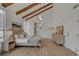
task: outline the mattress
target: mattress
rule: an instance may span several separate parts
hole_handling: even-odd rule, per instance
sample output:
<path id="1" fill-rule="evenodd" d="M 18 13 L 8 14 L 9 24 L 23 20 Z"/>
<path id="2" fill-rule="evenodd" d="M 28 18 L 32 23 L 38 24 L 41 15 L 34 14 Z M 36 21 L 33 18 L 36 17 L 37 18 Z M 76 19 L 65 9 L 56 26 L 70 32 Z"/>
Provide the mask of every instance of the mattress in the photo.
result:
<path id="1" fill-rule="evenodd" d="M 19 43 L 27 43 L 30 37 L 26 38 L 17 39 L 15 40 L 16 44 Z"/>
<path id="2" fill-rule="evenodd" d="M 17 39 L 15 40 L 16 44 L 21 43 L 27 43 L 28 40 L 26 39 Z"/>

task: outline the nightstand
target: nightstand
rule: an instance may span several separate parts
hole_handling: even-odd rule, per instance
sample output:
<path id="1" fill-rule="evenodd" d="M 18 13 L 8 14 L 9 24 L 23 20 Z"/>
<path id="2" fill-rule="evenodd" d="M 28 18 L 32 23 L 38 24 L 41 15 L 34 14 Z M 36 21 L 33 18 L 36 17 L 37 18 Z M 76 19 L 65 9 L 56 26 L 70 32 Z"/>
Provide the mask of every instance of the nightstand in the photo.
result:
<path id="1" fill-rule="evenodd" d="M 11 50 L 15 48 L 15 41 L 10 41 L 9 44 L 9 50 Z"/>
<path id="2" fill-rule="evenodd" d="M 15 41 L 12 36 L 11 36 L 9 40 L 9 51 L 14 49 L 15 47 Z"/>

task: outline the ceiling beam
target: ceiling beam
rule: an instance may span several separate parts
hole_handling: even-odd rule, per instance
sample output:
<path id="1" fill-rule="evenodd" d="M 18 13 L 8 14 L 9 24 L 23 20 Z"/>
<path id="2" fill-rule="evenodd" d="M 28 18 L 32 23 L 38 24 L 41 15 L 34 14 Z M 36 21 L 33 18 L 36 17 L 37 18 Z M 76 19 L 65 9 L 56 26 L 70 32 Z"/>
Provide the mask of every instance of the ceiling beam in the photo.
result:
<path id="1" fill-rule="evenodd" d="M 51 6 L 47 8 L 34 15 L 26 19 L 27 20 L 28 20 L 44 12 L 54 7 L 52 6 Z"/>
<path id="2" fill-rule="evenodd" d="M 18 15 L 34 7 L 38 5 L 39 4 L 41 3 L 34 3 L 30 5 L 26 7 L 25 7 L 22 9 L 16 12 L 16 15 Z"/>
<path id="3" fill-rule="evenodd" d="M 52 5 L 52 3 L 50 3 L 46 5 L 30 13 L 25 15 L 25 16 L 22 17 L 23 19 L 39 11 L 47 7 L 48 6 Z"/>
<path id="4" fill-rule="evenodd" d="M 2 3 L 2 6 L 6 8 L 9 6 L 10 6 L 15 3 Z"/>

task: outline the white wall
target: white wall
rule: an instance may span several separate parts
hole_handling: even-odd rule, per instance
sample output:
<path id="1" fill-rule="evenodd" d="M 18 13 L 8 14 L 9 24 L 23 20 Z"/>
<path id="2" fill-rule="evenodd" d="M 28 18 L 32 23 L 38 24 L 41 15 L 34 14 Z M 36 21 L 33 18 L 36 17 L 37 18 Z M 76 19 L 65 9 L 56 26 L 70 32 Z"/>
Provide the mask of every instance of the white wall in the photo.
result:
<path id="1" fill-rule="evenodd" d="M 64 25 L 64 29 L 65 41 L 65 45 L 64 43 L 65 47 L 66 47 L 70 49 L 75 52 L 75 48 L 79 48 L 79 39 L 78 41 L 79 37 L 77 37 L 77 33 L 78 35 L 79 33 L 78 29 L 79 31 L 79 26 L 77 25 L 79 25 L 77 21 L 76 22 L 76 18 L 79 17 L 79 11 L 77 10 L 76 12 L 73 8 L 73 6 L 76 4 L 72 4 L 65 3 L 61 4 L 54 4 L 53 17 L 53 26 Z M 67 36 L 68 34 L 69 32 L 69 36 Z M 78 19 L 79 19 L 79 18 L 78 18 Z"/>
<path id="2" fill-rule="evenodd" d="M 6 28 L 11 29 L 12 23 L 19 24 L 17 25 L 22 25 L 23 27 L 23 23 L 24 21 L 21 17 L 23 16 L 20 16 L 16 15 L 16 11 L 21 8 L 23 8 L 23 4 L 22 6 L 19 6 L 19 4 L 14 4 L 6 8 L 6 14 L 7 22 L 6 20 L 7 26 L 8 27 Z M 25 6 L 25 5 L 24 4 L 24 6 Z"/>
<path id="3" fill-rule="evenodd" d="M 28 34 L 34 35 L 34 23 L 39 23 L 40 24 L 41 23 L 41 29 L 38 30 L 39 34 L 42 38 L 47 38 L 51 39 L 51 34 L 49 28 L 53 26 L 52 23 L 53 25 L 53 16 L 52 18 L 53 12 L 53 8 L 47 11 L 42 14 L 41 15 L 43 20 L 42 21 L 42 22 L 39 21 L 39 16 L 38 18 L 39 15 L 30 19 L 31 20 L 26 21 L 24 26 L 25 30 Z M 40 26 L 39 24 L 38 26 Z"/>
<path id="4" fill-rule="evenodd" d="M 42 30 L 41 28 L 41 33 L 40 33 L 43 38 L 47 38 L 51 39 L 51 33 L 50 29 L 53 25 L 53 8 L 47 11 L 42 14 L 41 13 L 43 21 L 41 22 Z"/>
<path id="5" fill-rule="evenodd" d="M 36 17 L 32 18 L 31 19 L 24 22 L 24 27 L 25 33 L 26 31 L 28 35 L 33 36 L 34 34 L 34 23 L 39 23 L 39 19 Z"/>

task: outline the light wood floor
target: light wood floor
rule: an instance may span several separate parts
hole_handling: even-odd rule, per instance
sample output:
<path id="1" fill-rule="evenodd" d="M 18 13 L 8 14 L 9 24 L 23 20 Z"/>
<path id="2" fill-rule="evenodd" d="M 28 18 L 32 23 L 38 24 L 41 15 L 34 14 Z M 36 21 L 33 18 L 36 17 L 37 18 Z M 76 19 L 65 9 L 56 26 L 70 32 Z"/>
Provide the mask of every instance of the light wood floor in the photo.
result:
<path id="1" fill-rule="evenodd" d="M 43 39 L 42 42 L 42 48 L 36 47 L 22 47 L 14 48 L 16 49 L 7 54 L 7 56 L 73 56 L 77 55 L 68 49 L 63 47 L 64 46 L 59 46 L 52 41 L 47 39 Z"/>

